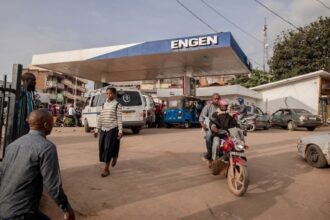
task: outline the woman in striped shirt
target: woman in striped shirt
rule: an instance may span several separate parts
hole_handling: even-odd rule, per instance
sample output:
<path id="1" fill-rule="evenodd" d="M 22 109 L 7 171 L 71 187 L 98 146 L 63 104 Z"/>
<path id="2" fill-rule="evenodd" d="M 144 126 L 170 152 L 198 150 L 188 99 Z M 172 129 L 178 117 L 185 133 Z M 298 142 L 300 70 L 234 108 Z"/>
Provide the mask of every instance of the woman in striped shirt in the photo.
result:
<path id="1" fill-rule="evenodd" d="M 105 166 L 103 172 L 100 176 L 105 177 L 110 174 L 109 166 L 112 159 L 111 165 L 114 167 L 116 164 L 118 157 L 120 144 L 120 140 L 123 136 L 122 117 L 122 107 L 120 103 L 116 101 L 115 97 L 116 97 L 116 88 L 107 88 L 106 92 L 107 98 L 106 102 L 104 103 L 103 108 L 100 114 L 98 119 L 97 128 L 95 134 L 95 138 L 99 132 L 99 156 L 100 162 L 104 162 Z"/>

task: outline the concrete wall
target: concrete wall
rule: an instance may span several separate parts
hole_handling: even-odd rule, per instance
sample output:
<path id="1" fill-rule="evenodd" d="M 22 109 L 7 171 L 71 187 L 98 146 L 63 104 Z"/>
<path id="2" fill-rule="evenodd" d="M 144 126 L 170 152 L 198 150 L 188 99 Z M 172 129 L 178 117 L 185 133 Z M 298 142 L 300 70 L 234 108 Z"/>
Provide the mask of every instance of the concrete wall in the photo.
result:
<path id="1" fill-rule="evenodd" d="M 289 84 L 267 89 L 256 90 L 262 94 L 263 100 L 257 102 L 257 106 L 266 112 L 271 114 L 280 108 L 302 108 L 307 110 L 314 114 L 318 114 L 319 96 L 320 77 L 314 77 L 316 78 L 307 79 L 303 81 L 300 81 Z"/>

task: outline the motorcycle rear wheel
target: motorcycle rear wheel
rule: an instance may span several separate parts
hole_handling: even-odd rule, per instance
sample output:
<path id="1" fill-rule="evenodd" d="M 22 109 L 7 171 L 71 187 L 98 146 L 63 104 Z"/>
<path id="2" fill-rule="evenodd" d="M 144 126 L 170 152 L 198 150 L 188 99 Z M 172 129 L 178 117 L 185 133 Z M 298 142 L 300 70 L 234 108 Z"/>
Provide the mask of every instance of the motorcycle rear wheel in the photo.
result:
<path id="1" fill-rule="evenodd" d="M 231 165 L 233 164 L 231 164 L 228 170 L 227 178 L 227 182 L 230 190 L 233 194 L 237 196 L 241 196 L 244 195 L 248 187 L 249 183 L 249 179 L 247 169 L 247 167 L 240 164 Z"/>
<path id="2" fill-rule="evenodd" d="M 248 132 L 252 132 L 256 130 L 256 125 L 254 124 L 248 124 L 247 129 Z"/>

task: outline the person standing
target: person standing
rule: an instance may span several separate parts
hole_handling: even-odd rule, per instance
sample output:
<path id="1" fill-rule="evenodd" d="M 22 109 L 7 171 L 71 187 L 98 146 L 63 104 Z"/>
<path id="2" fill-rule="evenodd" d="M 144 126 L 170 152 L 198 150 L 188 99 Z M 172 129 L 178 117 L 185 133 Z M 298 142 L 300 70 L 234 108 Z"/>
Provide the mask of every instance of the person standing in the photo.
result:
<path id="1" fill-rule="evenodd" d="M 16 140 L 7 146 L 5 156 L 3 160 L 0 164 L 0 219 L 7 220 L 25 219 L 26 220 L 47 220 L 51 219 L 40 211 L 39 206 L 42 195 L 43 185 L 48 193 L 57 204 L 64 212 L 64 219 L 69 220 L 74 220 L 75 216 L 73 211 L 65 194 L 62 187 L 58 158 L 56 146 L 45 137 L 51 133 L 53 126 L 53 122 L 51 114 L 46 110 L 35 110 L 30 113 L 28 121 L 30 128 L 29 133 Z"/>
<path id="2" fill-rule="evenodd" d="M 218 105 L 221 98 L 220 94 L 216 93 L 215 92 L 212 96 L 212 102 L 204 107 L 199 117 L 199 121 L 202 127 L 205 132 L 205 139 L 207 152 L 204 154 L 204 158 L 208 160 L 211 160 L 212 156 L 212 134 L 211 130 L 207 128 L 207 122 L 205 117 L 209 118 L 218 110 L 219 106 L 220 105 Z"/>
<path id="3" fill-rule="evenodd" d="M 73 106 L 74 105 L 70 104 L 69 111 L 69 116 L 70 116 L 74 119 L 75 123 L 76 128 L 78 125 L 78 121 L 76 111 Z"/>
<path id="4" fill-rule="evenodd" d="M 112 159 L 112 168 L 116 165 L 119 153 L 120 144 L 120 140 L 123 136 L 122 115 L 122 107 L 120 103 L 116 101 L 115 97 L 116 97 L 116 88 L 107 88 L 106 93 L 107 99 L 103 106 L 103 108 L 98 119 L 97 128 L 95 131 L 94 136 L 97 137 L 99 133 L 99 160 L 105 164 L 103 171 L 101 175 L 103 177 L 107 177 L 110 173 L 109 167 Z"/>
<path id="5" fill-rule="evenodd" d="M 14 139 L 18 138 L 28 133 L 30 128 L 29 127 L 29 123 L 28 125 L 27 119 L 29 115 L 33 110 L 38 109 L 38 101 L 36 98 L 35 92 L 36 82 L 36 78 L 33 73 L 29 72 L 27 72 L 23 74 L 22 79 L 23 85 L 20 97 L 19 96 L 18 109 L 18 113 L 17 130 L 16 137 L 14 137 Z"/>

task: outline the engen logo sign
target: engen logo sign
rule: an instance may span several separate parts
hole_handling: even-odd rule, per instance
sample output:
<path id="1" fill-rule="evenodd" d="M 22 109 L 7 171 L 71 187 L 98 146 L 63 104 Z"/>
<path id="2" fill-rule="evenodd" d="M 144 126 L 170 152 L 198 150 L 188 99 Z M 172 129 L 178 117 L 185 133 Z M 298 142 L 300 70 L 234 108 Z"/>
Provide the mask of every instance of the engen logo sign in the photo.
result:
<path id="1" fill-rule="evenodd" d="M 202 37 L 194 38 L 179 40 L 175 40 L 171 41 L 171 49 L 178 49 L 194 47 L 204 46 L 217 45 L 218 43 L 218 36 L 216 35 L 212 36 L 206 36 Z"/>

